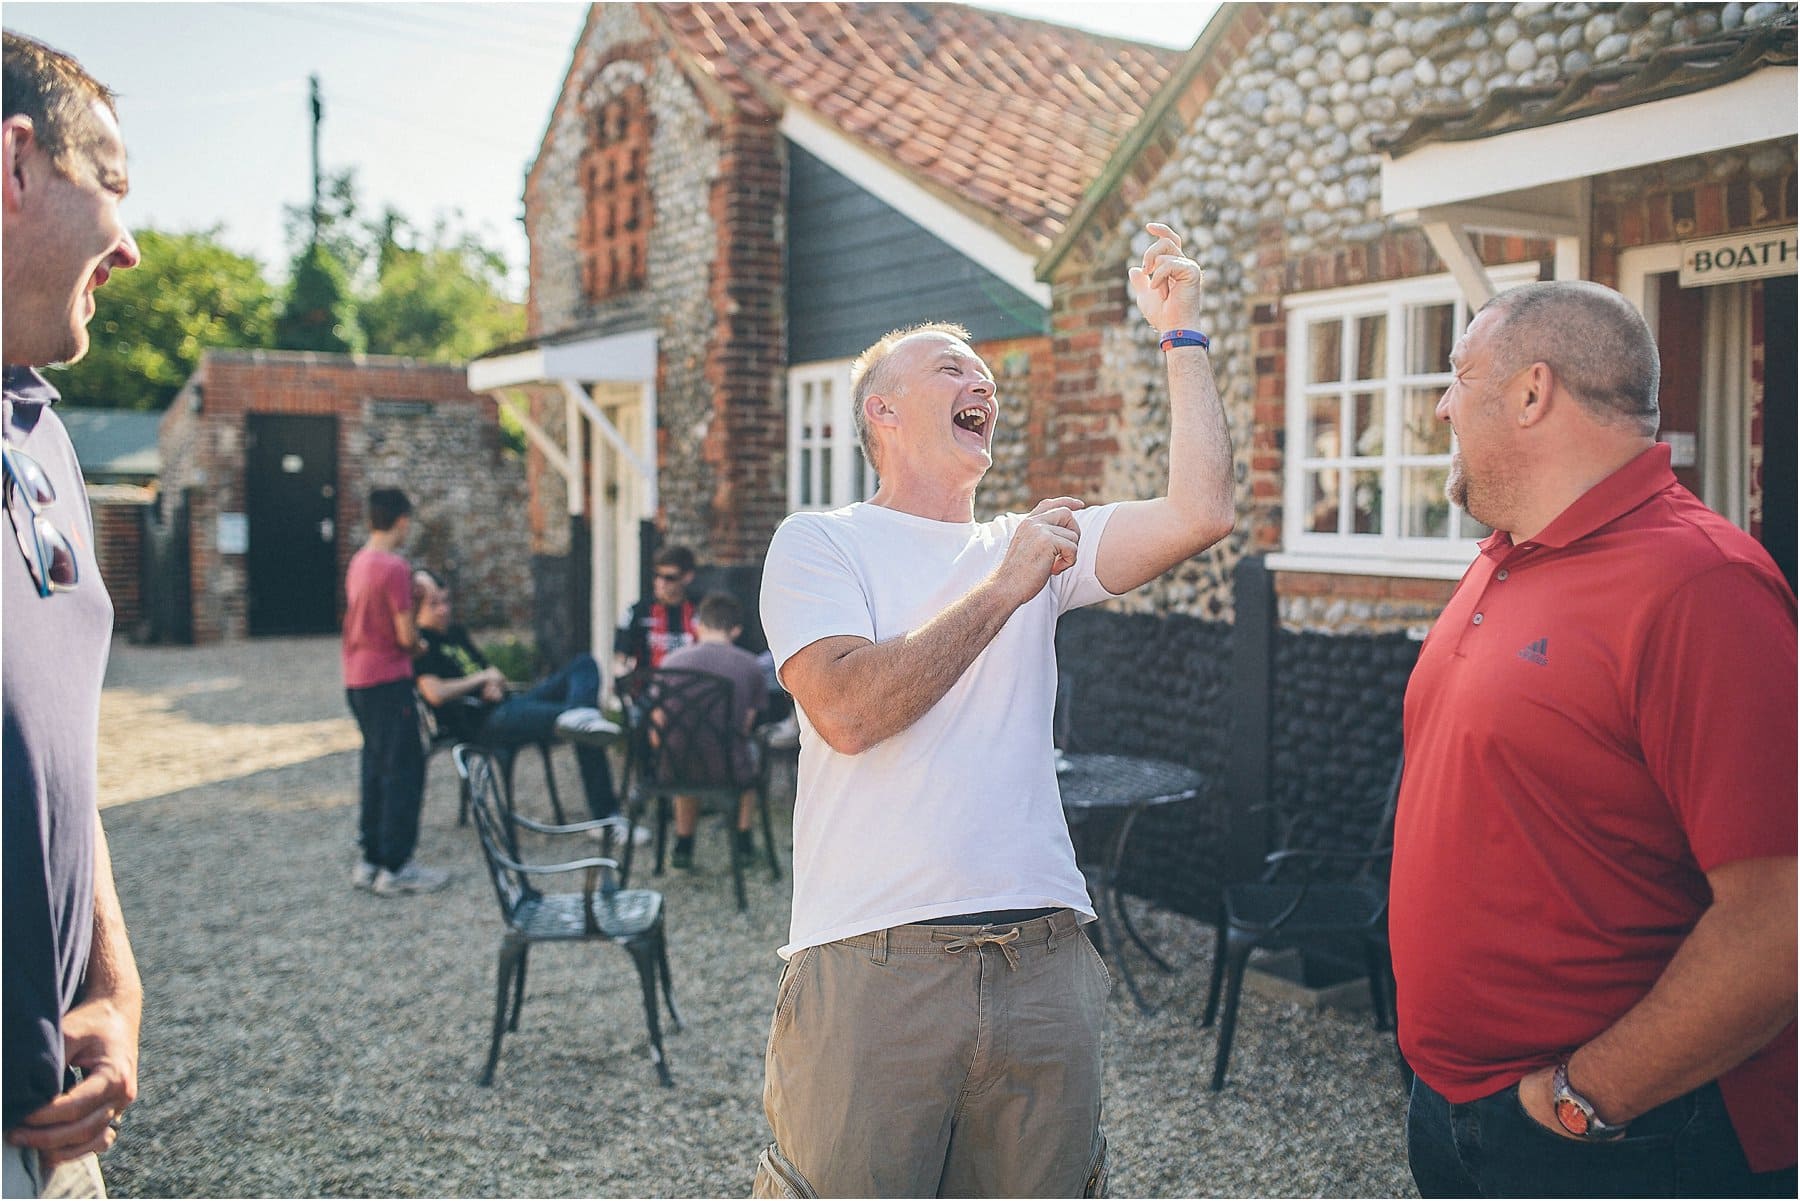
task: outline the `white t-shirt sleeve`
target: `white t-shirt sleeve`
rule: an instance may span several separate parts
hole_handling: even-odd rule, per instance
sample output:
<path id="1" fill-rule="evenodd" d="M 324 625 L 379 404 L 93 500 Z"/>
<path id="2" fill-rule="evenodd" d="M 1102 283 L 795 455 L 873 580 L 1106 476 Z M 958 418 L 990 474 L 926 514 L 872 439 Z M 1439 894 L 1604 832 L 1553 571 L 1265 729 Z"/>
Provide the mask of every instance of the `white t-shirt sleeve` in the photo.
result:
<path id="1" fill-rule="evenodd" d="M 1096 573 L 1098 550 L 1106 527 L 1119 505 L 1115 502 L 1076 511 L 1074 516 L 1080 532 L 1076 563 L 1071 568 L 1051 578 L 1050 587 L 1056 599 L 1058 614 L 1111 599 L 1117 595 L 1110 592 L 1098 581 Z"/>
<path id="2" fill-rule="evenodd" d="M 842 550 L 828 535 L 825 515 L 802 513 L 789 516 L 776 531 L 766 558 L 760 596 L 760 613 L 777 673 L 791 656 L 822 638 L 849 635 L 875 641 L 875 623 L 860 576 Z"/>

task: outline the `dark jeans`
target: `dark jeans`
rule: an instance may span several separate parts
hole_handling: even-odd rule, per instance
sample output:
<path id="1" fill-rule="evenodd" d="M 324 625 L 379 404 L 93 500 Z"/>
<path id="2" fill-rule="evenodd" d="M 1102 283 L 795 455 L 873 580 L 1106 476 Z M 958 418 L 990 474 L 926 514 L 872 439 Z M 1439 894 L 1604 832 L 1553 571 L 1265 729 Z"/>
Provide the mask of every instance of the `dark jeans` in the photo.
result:
<path id="1" fill-rule="evenodd" d="M 347 701 L 362 734 L 360 839 L 364 860 L 392 871 L 400 869 L 411 858 L 417 842 L 424 772 L 424 761 L 412 681 L 407 679 L 364 688 L 346 689 Z"/>
<path id="2" fill-rule="evenodd" d="M 1409 1167 L 1422 1197 L 1730 1197 L 1795 1196 L 1795 1169 L 1751 1174 L 1716 1084 L 1709 1084 L 1650 1111 L 1630 1123 L 1625 1138 L 1605 1143 L 1581 1143 L 1544 1128 L 1522 1109 L 1516 1085 L 1468 1104 L 1453 1104 L 1415 1077 L 1407 1121 Z"/>
<path id="3" fill-rule="evenodd" d="M 556 720 L 566 709 L 597 706 L 600 677 L 596 661 L 588 654 L 577 654 L 557 672 L 526 692 L 505 701 L 487 716 L 477 736 L 482 743 L 512 750 L 556 736 Z M 601 748 L 576 743 L 574 748 L 590 813 L 596 818 L 610 817 L 619 811 L 606 754 Z"/>

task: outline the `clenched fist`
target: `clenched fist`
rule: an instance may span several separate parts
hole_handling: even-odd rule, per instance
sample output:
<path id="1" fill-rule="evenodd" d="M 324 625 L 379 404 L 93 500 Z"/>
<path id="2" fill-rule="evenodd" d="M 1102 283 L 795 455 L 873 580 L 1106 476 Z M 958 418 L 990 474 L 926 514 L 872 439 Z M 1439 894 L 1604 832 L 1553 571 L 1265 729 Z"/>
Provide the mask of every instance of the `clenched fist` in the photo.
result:
<path id="1" fill-rule="evenodd" d="M 1080 531 L 1073 512 L 1085 506 L 1083 500 L 1063 496 L 1043 499 L 1016 529 L 1003 560 L 995 572 L 995 579 L 1007 588 L 1018 606 L 1022 605 L 1038 594 L 1051 577 L 1072 567 L 1076 560 Z"/>

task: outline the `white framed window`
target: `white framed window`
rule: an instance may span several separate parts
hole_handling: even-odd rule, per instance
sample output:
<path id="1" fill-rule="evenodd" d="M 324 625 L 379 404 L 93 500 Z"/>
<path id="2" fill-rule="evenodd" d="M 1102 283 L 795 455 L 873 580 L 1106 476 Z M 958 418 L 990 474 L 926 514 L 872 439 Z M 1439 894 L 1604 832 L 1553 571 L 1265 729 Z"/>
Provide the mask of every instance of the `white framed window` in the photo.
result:
<path id="1" fill-rule="evenodd" d="M 1449 354 L 1471 317 L 1452 276 L 1443 275 L 1285 297 L 1288 320 L 1283 552 L 1269 564 L 1278 568 L 1454 578 L 1474 559 L 1478 541 L 1492 531 L 1447 500 L 1444 491 L 1453 448 L 1450 426 L 1436 418 L 1436 404 L 1450 381 Z M 1531 263 L 1491 269 L 1489 275 L 1500 290 L 1538 279 L 1538 265 Z"/>
<path id="2" fill-rule="evenodd" d="M 866 499 L 874 493 L 877 481 L 859 446 L 851 411 L 850 358 L 793 366 L 788 373 L 788 504 L 791 511 L 828 510 Z"/>

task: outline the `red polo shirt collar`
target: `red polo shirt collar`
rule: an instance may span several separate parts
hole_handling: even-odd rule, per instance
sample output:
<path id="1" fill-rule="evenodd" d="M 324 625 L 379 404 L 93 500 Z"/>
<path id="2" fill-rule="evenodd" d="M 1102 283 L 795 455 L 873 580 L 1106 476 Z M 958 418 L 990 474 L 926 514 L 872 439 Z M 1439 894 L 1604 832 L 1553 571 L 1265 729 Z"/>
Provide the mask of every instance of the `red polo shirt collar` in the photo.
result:
<path id="1" fill-rule="evenodd" d="M 1515 550 L 1536 547 L 1562 548 L 1582 539 L 1629 513 L 1676 482 L 1671 469 L 1671 449 L 1668 444 L 1657 442 L 1576 499 L 1534 538 L 1516 548 L 1509 532 L 1497 531 L 1479 544 L 1481 553 L 1496 560 L 1504 558 Z"/>

